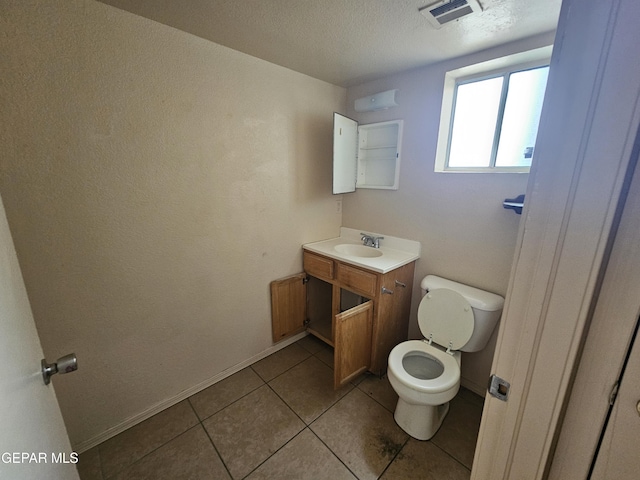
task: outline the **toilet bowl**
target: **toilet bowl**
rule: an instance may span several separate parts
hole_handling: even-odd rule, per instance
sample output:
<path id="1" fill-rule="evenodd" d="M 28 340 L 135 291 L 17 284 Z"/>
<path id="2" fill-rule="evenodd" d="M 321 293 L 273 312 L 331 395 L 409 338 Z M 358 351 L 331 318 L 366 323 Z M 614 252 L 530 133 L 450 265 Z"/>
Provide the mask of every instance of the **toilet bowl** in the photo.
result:
<path id="1" fill-rule="evenodd" d="M 458 392 L 460 384 L 460 351 L 451 355 L 435 346 L 419 340 L 412 340 L 397 345 L 390 354 L 387 374 L 390 382 L 399 397 L 394 416 L 397 424 L 406 432 L 413 437 L 420 440 L 428 440 L 436 433 L 448 411 L 450 401 Z"/>
<path id="2" fill-rule="evenodd" d="M 500 296 L 435 276 L 427 276 L 421 283 L 424 294 L 418 310 L 418 322 L 425 339 L 402 342 L 391 351 L 388 361 L 388 379 L 399 397 L 394 416 L 395 421 L 403 430 L 416 439 L 427 440 L 433 437 L 441 425 L 449 409 L 449 403 L 459 391 L 460 383 L 461 351 L 477 351 L 484 348 L 499 318 L 504 300 Z"/>

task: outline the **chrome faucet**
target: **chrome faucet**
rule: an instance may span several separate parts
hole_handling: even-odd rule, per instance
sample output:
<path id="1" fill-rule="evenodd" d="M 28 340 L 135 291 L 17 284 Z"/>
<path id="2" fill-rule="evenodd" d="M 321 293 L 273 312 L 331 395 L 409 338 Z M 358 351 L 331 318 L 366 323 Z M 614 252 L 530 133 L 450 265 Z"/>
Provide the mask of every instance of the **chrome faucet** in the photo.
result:
<path id="1" fill-rule="evenodd" d="M 380 236 L 381 237 L 370 235 L 365 233 L 361 233 L 361 240 L 363 241 L 363 245 L 368 246 L 375 248 L 380 248 L 380 240 L 384 239 L 384 237 Z"/>

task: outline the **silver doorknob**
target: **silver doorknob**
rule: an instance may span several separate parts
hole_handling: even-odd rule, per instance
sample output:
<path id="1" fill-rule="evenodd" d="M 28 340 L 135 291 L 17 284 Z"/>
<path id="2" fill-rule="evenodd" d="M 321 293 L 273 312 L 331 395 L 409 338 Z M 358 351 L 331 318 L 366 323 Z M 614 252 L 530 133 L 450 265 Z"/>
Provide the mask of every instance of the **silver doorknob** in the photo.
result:
<path id="1" fill-rule="evenodd" d="M 41 359 L 41 364 L 43 380 L 45 385 L 49 385 L 51 376 L 57 373 L 63 374 L 72 372 L 78 369 L 78 365 L 76 355 L 72 353 L 59 358 L 55 363 L 48 364 L 45 359 Z"/>

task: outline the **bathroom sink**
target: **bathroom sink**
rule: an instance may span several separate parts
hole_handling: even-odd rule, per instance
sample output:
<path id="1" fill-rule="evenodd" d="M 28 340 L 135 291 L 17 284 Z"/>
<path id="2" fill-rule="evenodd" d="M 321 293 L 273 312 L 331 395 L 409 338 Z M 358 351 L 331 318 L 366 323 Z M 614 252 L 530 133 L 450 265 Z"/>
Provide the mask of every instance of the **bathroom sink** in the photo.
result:
<path id="1" fill-rule="evenodd" d="M 419 242 L 395 237 L 387 234 L 375 233 L 369 233 L 368 235 L 381 241 L 379 248 L 363 245 L 363 230 L 344 227 L 340 227 L 340 236 L 303 245 L 303 249 L 338 261 L 384 274 L 420 258 L 420 251 L 421 247 Z"/>
<path id="2" fill-rule="evenodd" d="M 383 254 L 380 250 L 373 247 L 366 246 L 362 245 L 350 244 L 339 244 L 334 247 L 335 251 L 341 254 L 356 257 L 360 257 L 373 258 L 382 256 Z"/>

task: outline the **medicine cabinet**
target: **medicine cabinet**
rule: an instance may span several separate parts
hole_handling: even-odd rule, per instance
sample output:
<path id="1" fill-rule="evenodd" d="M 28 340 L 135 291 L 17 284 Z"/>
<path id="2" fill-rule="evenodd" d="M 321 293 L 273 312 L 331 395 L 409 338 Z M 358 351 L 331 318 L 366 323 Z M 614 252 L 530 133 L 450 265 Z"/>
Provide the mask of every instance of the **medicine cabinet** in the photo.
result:
<path id="1" fill-rule="evenodd" d="M 333 163 L 333 193 L 338 194 L 354 192 L 356 188 L 384 189 L 397 190 L 399 181 L 400 151 L 403 121 L 397 120 L 361 125 L 356 121 L 334 112 Z"/>

